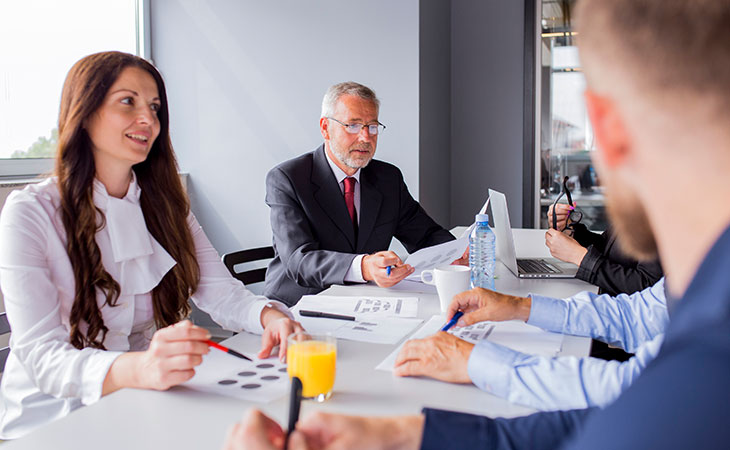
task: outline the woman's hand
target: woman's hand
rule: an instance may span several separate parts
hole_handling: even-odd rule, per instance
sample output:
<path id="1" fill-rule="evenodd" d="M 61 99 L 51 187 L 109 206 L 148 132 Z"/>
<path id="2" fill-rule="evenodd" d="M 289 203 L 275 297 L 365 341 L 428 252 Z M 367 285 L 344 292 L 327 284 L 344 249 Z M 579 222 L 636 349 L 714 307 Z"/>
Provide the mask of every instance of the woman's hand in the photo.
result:
<path id="1" fill-rule="evenodd" d="M 209 352 L 209 347 L 205 341 L 210 339 L 210 333 L 205 329 L 194 325 L 188 320 L 184 320 L 175 324 L 159 330 L 154 334 L 147 351 L 141 352 L 129 352 L 119 356 L 114 362 L 107 373 L 103 386 L 102 395 L 108 394 L 122 388 L 129 387 L 146 389 L 165 390 L 171 387 L 182 383 L 192 378 L 195 373 L 194 368 L 202 362 L 202 357 Z"/>
<path id="2" fill-rule="evenodd" d="M 579 266 L 587 252 L 587 249 L 579 244 L 576 240 L 570 237 L 565 234 L 554 229 L 549 229 L 546 233 L 545 238 L 546 245 L 549 249 L 552 256 L 563 261 L 572 263 Z"/>
<path id="3" fill-rule="evenodd" d="M 262 348 L 258 355 L 259 358 L 268 358 L 274 346 L 279 345 L 279 357 L 280 361 L 284 362 L 286 357 L 287 345 L 287 338 L 290 334 L 304 330 L 300 323 L 292 320 L 282 312 L 272 307 L 266 307 L 262 310 L 261 317 L 261 322 L 264 327 L 264 332 L 262 338 Z"/>
<path id="4" fill-rule="evenodd" d="M 574 201 L 572 206 L 567 204 L 558 203 L 555 208 L 557 223 L 557 230 L 563 230 L 567 227 L 568 223 L 568 218 L 570 214 L 575 208 L 578 204 Z M 547 212 L 548 223 L 550 228 L 554 228 L 552 212 L 553 212 L 553 205 L 550 205 Z"/>
<path id="5" fill-rule="evenodd" d="M 142 353 L 138 373 L 142 386 L 149 389 L 164 390 L 184 382 L 192 378 L 195 374 L 194 367 L 200 364 L 203 356 L 209 352 L 209 346 L 205 341 L 211 338 L 207 329 L 193 325 L 189 320 L 184 320 L 173 325 L 159 330 L 154 334 L 148 350 Z"/>

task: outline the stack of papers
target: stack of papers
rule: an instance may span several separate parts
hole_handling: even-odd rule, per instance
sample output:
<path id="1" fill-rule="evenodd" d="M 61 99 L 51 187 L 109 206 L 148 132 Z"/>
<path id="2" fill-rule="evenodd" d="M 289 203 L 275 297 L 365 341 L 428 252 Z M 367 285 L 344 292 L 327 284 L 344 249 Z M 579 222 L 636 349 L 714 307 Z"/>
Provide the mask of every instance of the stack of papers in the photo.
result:
<path id="1" fill-rule="evenodd" d="M 520 321 L 509 321 L 507 322 L 483 322 L 461 328 L 453 328 L 448 332 L 472 343 L 485 339 L 523 353 L 555 357 L 562 347 L 563 335 L 549 332 Z M 437 333 L 447 322 L 446 316 L 441 315 L 434 316 L 412 335 L 410 339 L 421 339 Z M 375 368 L 379 370 L 392 371 L 397 357 L 403 345 L 401 345 Z"/>
<path id="2" fill-rule="evenodd" d="M 423 321 L 416 318 L 418 309 L 418 298 L 412 297 L 405 298 L 389 297 L 342 297 L 319 295 L 315 296 L 305 296 L 291 309 L 297 319 L 309 333 L 329 333 L 338 338 L 381 344 L 395 344 L 415 329 Z M 299 314 L 300 310 L 307 310 L 355 317 L 355 321 L 324 318 L 303 317 Z"/>

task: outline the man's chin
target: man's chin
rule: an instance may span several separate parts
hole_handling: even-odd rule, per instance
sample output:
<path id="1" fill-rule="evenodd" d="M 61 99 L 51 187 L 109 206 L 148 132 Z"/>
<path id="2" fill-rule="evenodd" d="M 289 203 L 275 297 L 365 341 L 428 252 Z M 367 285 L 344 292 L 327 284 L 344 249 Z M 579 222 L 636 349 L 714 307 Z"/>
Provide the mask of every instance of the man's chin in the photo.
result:
<path id="1" fill-rule="evenodd" d="M 372 158 L 363 159 L 357 158 L 350 158 L 346 163 L 347 166 L 354 169 L 360 169 L 365 167 L 368 165 Z"/>
<path id="2" fill-rule="evenodd" d="M 610 196 L 606 204 L 610 218 L 616 232 L 617 240 L 622 250 L 626 255 L 634 258 L 640 261 L 650 261 L 655 260 L 658 256 L 658 247 L 647 216 L 645 211 L 641 205 L 636 201 L 632 201 L 614 202 Z"/>

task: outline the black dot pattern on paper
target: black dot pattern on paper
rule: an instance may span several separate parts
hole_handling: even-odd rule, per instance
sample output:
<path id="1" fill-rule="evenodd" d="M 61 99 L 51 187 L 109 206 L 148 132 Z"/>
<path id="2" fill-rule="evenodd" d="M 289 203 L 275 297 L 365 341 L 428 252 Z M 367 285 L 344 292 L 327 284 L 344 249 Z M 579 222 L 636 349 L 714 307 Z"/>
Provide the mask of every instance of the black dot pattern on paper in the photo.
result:
<path id="1" fill-rule="evenodd" d="M 234 384 L 238 383 L 234 380 L 227 379 L 223 379 L 223 380 L 218 381 L 218 384 L 223 385 L 228 385 Z"/>
<path id="2" fill-rule="evenodd" d="M 256 366 L 257 368 L 266 369 L 274 367 L 274 365 L 272 364 L 267 363 L 263 363 Z"/>
<path id="3" fill-rule="evenodd" d="M 273 375 L 269 375 L 261 377 L 262 380 L 270 381 L 279 379 L 279 376 Z"/>
<path id="4" fill-rule="evenodd" d="M 242 371 L 244 372 L 239 372 L 238 375 L 242 377 L 248 377 L 256 375 L 256 372 L 250 371 Z"/>
<path id="5" fill-rule="evenodd" d="M 245 384 L 240 387 L 243 389 L 255 389 L 261 387 L 261 385 L 256 383 L 248 383 L 250 384 Z"/>

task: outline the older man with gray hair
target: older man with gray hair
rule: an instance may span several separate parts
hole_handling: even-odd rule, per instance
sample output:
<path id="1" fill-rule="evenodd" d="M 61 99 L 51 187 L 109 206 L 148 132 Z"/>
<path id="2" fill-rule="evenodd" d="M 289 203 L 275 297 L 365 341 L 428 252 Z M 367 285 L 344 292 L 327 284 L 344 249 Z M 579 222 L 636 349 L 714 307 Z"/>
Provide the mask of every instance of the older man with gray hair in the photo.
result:
<path id="1" fill-rule="evenodd" d="M 387 250 L 393 237 L 397 237 L 409 252 L 455 239 L 452 235 L 432 220 L 409 193 L 399 169 L 393 165 L 374 159 L 379 133 L 386 127 L 378 121 L 380 102 L 371 88 L 354 82 L 345 82 L 331 86 L 324 96 L 319 128 L 325 142 L 315 150 L 276 166 L 268 174 L 266 180 L 266 203 L 270 206 L 275 256 L 267 270 L 264 295 L 292 306 L 304 295 L 318 293 L 334 284 L 374 281 L 380 286 L 388 287 L 397 283 L 413 272 L 413 268 L 403 263 L 395 253 Z"/>

